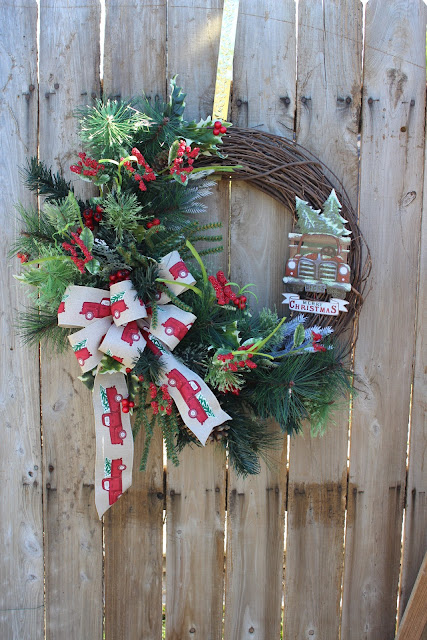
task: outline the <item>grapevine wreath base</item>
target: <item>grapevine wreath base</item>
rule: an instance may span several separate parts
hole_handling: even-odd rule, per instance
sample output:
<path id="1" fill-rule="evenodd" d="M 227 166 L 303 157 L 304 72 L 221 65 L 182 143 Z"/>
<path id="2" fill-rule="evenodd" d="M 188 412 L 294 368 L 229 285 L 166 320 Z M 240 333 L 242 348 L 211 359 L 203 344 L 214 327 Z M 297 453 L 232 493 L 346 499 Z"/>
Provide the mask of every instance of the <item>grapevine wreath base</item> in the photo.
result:
<path id="1" fill-rule="evenodd" d="M 170 101 L 152 104 L 143 97 L 128 101 L 99 101 L 76 112 L 83 149 L 71 170 L 76 177 L 94 184 L 99 194 L 83 201 L 74 186 L 33 158 L 25 171 L 26 185 L 44 198 L 40 211 L 18 207 L 23 229 L 10 252 L 19 256 L 24 267 L 17 279 L 33 287 L 33 307 L 20 314 L 20 331 L 28 343 L 43 341 L 59 351 L 70 343 L 82 369 L 81 379 L 93 392 L 96 438 L 95 500 L 100 517 L 131 484 L 134 439 L 142 428 L 146 432 L 140 469 L 144 469 L 154 429 L 161 428 L 169 459 L 176 465 L 182 447 L 217 440 L 228 452 L 229 462 L 241 475 L 258 473 L 260 457 L 281 440 L 267 425 L 272 417 L 286 434 L 298 433 L 304 420 L 310 421 L 312 434 L 324 432 L 335 399 L 349 391 L 352 377 L 342 363 L 343 346 L 337 343 L 332 332 L 354 317 L 361 304 L 361 238 L 353 212 L 344 194 L 342 212 L 353 234 L 350 256 L 352 275 L 349 312 L 322 325 L 322 319 L 298 314 L 288 320 L 279 318 L 275 310 L 263 309 L 259 314 L 250 312 L 251 285 L 229 283 L 223 271 L 208 275 L 202 257 L 222 250 L 218 222 L 199 224 L 195 218 L 207 209 L 203 201 L 216 185 L 213 179 L 222 172 L 234 179 L 254 180 L 255 185 L 293 209 L 295 195 L 319 208 L 332 191 L 318 161 L 308 158 L 300 148 L 262 132 L 229 130 L 229 123 L 217 121 L 186 122 L 183 117 L 185 95 L 172 79 Z M 196 250 L 200 242 L 209 249 Z M 134 413 L 133 430 L 128 416 Z"/>

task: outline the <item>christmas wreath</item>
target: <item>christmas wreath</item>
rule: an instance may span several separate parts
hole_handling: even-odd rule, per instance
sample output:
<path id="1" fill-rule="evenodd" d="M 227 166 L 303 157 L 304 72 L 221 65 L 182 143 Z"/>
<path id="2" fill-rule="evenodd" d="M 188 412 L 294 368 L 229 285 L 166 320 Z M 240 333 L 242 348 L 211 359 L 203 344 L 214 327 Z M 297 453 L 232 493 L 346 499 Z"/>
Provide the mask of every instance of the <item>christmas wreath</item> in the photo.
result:
<path id="1" fill-rule="evenodd" d="M 260 457 L 278 440 L 277 432 L 267 426 L 274 418 L 286 434 L 298 433 L 304 420 L 310 422 L 313 435 L 325 430 L 334 400 L 349 390 L 352 378 L 342 363 L 342 349 L 334 342 L 332 326 L 308 325 L 306 314 L 299 313 L 287 320 L 269 308 L 253 314 L 250 310 L 250 298 L 255 295 L 250 284 L 242 286 L 228 280 L 223 271 L 208 275 L 202 257 L 222 250 L 219 223 L 199 224 L 195 218 L 206 209 L 203 200 L 215 186 L 215 177 L 221 172 L 241 171 L 241 167 L 225 165 L 222 143 L 230 123 L 208 119 L 191 123 L 183 119 L 185 95 L 172 79 L 169 102 L 157 100 L 153 104 L 144 97 L 127 102 L 111 100 L 80 109 L 77 114 L 83 149 L 70 171 L 98 188 L 98 195 L 82 201 L 73 185 L 33 158 L 24 171 L 26 186 L 44 198 L 39 211 L 18 206 L 23 228 L 10 253 L 19 257 L 24 267 L 17 279 L 33 288 L 33 307 L 20 314 L 20 331 L 28 344 L 44 341 L 59 350 L 70 344 L 82 369 L 81 379 L 93 392 L 97 440 L 96 503 L 100 515 L 130 486 L 133 455 L 133 440 L 141 429 L 145 430 L 145 444 L 140 467 L 144 469 L 154 429 L 161 428 L 169 460 L 178 465 L 178 453 L 185 445 L 217 440 L 228 452 L 229 463 L 241 474 L 258 473 Z M 134 412 L 133 437 L 129 416 Z"/>

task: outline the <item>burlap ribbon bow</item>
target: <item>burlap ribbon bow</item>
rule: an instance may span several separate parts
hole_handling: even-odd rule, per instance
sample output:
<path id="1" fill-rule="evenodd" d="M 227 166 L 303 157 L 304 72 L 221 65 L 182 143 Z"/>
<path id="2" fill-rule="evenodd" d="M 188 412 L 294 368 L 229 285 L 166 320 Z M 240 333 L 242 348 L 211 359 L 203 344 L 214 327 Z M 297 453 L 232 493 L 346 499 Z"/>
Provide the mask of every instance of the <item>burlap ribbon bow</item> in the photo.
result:
<path id="1" fill-rule="evenodd" d="M 222 410 L 216 397 L 200 377 L 175 358 L 171 352 L 190 329 L 197 317 L 193 314 L 182 310 L 170 303 L 170 298 L 164 293 L 159 299 L 157 323 L 154 327 L 143 301 L 139 299 L 129 279 L 111 285 L 109 290 L 78 286 L 68 286 L 58 311 L 58 325 L 65 327 L 84 327 L 68 337 L 83 372 L 97 368 L 93 391 L 96 443 L 95 488 L 95 503 L 100 518 L 132 483 L 133 453 L 133 441 L 129 414 L 122 411 L 122 401 L 128 394 L 125 374 L 131 371 L 141 352 L 147 347 L 159 356 L 161 364 L 160 384 L 165 384 L 185 424 L 204 445 L 213 427 L 230 419 L 229 415 Z M 196 281 L 175 250 L 163 258 L 158 265 L 161 277 L 174 283 L 167 286 L 177 296 Z M 109 355 L 122 365 L 120 372 L 103 373 L 99 365 L 104 355 Z"/>

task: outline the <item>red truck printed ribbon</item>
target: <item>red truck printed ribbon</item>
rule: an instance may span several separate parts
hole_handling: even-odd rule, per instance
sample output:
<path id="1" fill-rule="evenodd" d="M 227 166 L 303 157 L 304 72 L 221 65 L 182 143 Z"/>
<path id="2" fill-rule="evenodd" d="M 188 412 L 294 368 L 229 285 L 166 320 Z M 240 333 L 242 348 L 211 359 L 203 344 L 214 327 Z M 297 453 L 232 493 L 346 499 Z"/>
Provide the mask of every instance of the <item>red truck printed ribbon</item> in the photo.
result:
<path id="1" fill-rule="evenodd" d="M 170 394 L 185 424 L 204 445 L 213 427 L 231 419 L 222 409 L 214 394 L 200 377 L 176 359 L 171 352 L 191 328 L 196 319 L 196 315 L 181 310 L 172 304 L 158 304 L 157 324 L 153 326 L 144 303 L 138 297 L 130 280 L 112 284 L 109 291 L 88 287 L 68 286 L 58 309 L 58 326 L 83 328 L 68 337 L 82 371 L 86 372 L 98 367 L 94 383 L 93 396 L 96 436 L 95 495 L 96 507 L 100 518 L 131 484 L 133 460 L 133 441 L 129 415 L 121 410 L 121 400 L 129 395 L 124 372 L 130 373 L 144 348 L 149 348 L 162 359 L 161 382 L 167 385 Z M 183 293 L 195 280 L 176 250 L 160 261 L 160 273 L 175 296 Z M 99 366 L 106 353 L 122 364 L 122 372 L 103 373 Z M 159 302 L 167 302 L 171 299 L 162 292 Z"/>

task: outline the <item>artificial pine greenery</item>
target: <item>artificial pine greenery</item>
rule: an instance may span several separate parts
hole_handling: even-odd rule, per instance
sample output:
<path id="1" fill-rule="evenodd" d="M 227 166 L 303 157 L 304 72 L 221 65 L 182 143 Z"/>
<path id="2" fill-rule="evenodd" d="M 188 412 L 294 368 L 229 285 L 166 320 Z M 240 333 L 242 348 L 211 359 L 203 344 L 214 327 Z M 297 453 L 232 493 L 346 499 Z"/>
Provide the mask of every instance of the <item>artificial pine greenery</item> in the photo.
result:
<path id="1" fill-rule="evenodd" d="M 232 419 L 212 432 L 228 450 L 230 464 L 241 474 L 257 473 L 267 450 L 278 443 L 277 432 L 268 427 L 275 419 L 285 433 L 298 433 L 304 420 L 310 420 L 313 434 L 325 431 L 334 399 L 349 390 L 350 376 L 340 363 L 340 354 L 329 336 L 330 330 L 317 327 L 306 329 L 303 315 L 285 323 L 274 310 L 264 309 L 257 315 L 249 313 L 246 296 L 251 290 L 227 282 L 222 271 L 209 278 L 201 257 L 222 250 L 218 222 L 200 224 L 195 217 L 207 210 L 203 201 L 214 189 L 213 168 L 197 168 L 198 155 L 220 155 L 221 138 L 228 123 L 215 123 L 210 119 L 198 122 L 184 121 L 185 95 L 172 79 L 170 100 L 152 102 L 143 96 L 131 101 L 99 101 L 76 112 L 84 151 L 70 169 L 82 179 L 94 183 L 99 193 L 85 203 L 75 197 L 73 186 L 33 157 L 23 172 L 27 186 L 45 197 L 39 211 L 18 206 L 23 230 L 11 249 L 25 265 L 18 279 L 33 287 L 33 308 L 21 314 L 20 328 L 25 340 L 32 343 L 45 339 L 51 347 L 63 349 L 72 330 L 57 327 L 56 314 L 68 284 L 108 289 L 109 284 L 129 277 L 136 295 L 149 307 L 152 330 L 159 326 L 159 296 L 165 292 L 173 305 L 196 316 L 195 322 L 173 351 L 174 356 L 207 383 Z M 155 428 L 161 430 L 169 458 L 175 465 L 183 445 L 200 444 L 185 424 L 161 381 L 162 361 L 148 348 L 141 350 L 132 372 L 127 371 L 129 398 L 137 401 L 134 438 L 142 427 L 146 436 L 140 469 L 144 469 Z M 159 260 L 174 250 L 185 260 L 192 260 L 190 270 L 197 283 L 179 296 L 172 292 L 169 281 L 160 278 Z M 343 236 L 347 233 L 335 196 L 331 193 L 321 216 L 302 200 L 297 200 L 304 232 L 309 231 L 312 224 L 324 220 L 325 229 L 337 228 Z M 99 366 L 102 373 L 124 370 L 117 360 L 105 354 Z M 95 377 L 91 370 L 80 377 L 92 389 Z M 204 249 L 197 251 L 193 245 L 202 242 Z"/>

